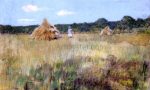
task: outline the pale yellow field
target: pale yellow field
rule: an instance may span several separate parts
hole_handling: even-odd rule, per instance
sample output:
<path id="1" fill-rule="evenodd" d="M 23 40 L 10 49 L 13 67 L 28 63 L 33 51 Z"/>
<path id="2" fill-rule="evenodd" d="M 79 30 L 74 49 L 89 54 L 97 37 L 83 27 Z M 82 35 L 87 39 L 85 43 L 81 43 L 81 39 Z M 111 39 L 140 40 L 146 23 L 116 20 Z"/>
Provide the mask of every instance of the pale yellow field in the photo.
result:
<path id="1" fill-rule="evenodd" d="M 109 55 L 114 55 L 121 60 L 128 60 L 126 61 L 135 60 L 150 60 L 150 35 L 140 34 L 136 35 L 132 34 L 125 34 L 109 36 L 100 37 L 98 34 L 76 34 L 73 38 L 69 38 L 68 39 L 66 35 L 63 35 L 63 38 L 57 40 L 51 41 L 40 41 L 32 40 L 29 35 L 0 35 L 0 90 L 10 90 L 14 87 L 16 87 L 15 80 L 16 79 L 18 74 L 25 75 L 29 76 L 29 72 L 31 68 L 35 68 L 40 65 L 44 63 L 48 63 L 52 65 L 60 61 L 64 62 L 65 61 L 71 58 L 78 58 L 78 57 L 86 60 L 86 58 L 90 58 L 94 64 L 95 61 L 99 66 L 100 67 L 104 67 L 104 63 L 100 60 L 104 58 L 105 58 Z M 87 64 L 86 61 L 82 64 L 82 67 L 87 67 L 88 63 Z"/>

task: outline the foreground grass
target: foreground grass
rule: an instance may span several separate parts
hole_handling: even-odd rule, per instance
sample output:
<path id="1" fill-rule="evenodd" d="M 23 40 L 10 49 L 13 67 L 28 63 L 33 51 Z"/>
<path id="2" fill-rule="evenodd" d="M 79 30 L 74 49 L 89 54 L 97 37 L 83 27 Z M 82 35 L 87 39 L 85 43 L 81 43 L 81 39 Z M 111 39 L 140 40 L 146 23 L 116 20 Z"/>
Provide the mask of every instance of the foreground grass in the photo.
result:
<path id="1" fill-rule="evenodd" d="M 23 90 L 24 85 L 25 86 L 26 82 L 33 81 L 40 87 L 35 87 L 35 90 L 46 90 L 49 88 L 56 87 L 60 86 L 60 82 L 65 82 L 68 89 L 69 89 L 73 81 L 77 78 L 79 74 L 84 77 L 95 77 L 98 79 L 102 77 L 102 73 L 96 73 L 98 69 L 107 69 L 106 64 L 107 66 L 107 59 L 110 55 L 115 57 L 120 63 L 122 65 L 121 61 L 129 62 L 132 61 L 138 61 L 140 62 L 146 60 L 150 60 L 150 36 L 146 34 L 125 34 L 109 36 L 105 36 L 101 37 L 96 34 L 77 34 L 72 38 L 68 39 L 65 34 L 62 39 L 51 41 L 39 41 L 33 40 L 27 35 L 0 35 L 0 77 L 0 86 L 0 90 L 9 90 L 13 88 L 19 88 L 19 90 Z M 130 87 L 133 83 L 130 79 L 126 80 L 118 81 L 121 85 L 126 87 L 126 86 Z M 87 70 L 86 75 L 92 72 L 91 76 L 85 76 L 82 72 L 91 66 L 92 68 Z M 63 72 L 67 72 L 69 76 L 62 79 L 61 75 Z M 138 88 L 144 88 L 149 85 L 143 86 L 146 84 L 140 84 L 143 85 Z M 46 83 L 51 81 L 51 87 Z M 45 74 L 44 70 L 49 71 L 50 72 Z M 4 80 L 7 84 L 1 84 Z M 80 89 L 84 89 L 87 87 L 83 87 Z M 48 67 L 50 69 L 44 69 Z M 124 74 L 127 72 L 125 70 Z M 137 72 L 132 71 L 135 73 Z M 120 87 L 118 88 L 124 88 Z M 84 78 L 87 79 L 89 78 Z"/>

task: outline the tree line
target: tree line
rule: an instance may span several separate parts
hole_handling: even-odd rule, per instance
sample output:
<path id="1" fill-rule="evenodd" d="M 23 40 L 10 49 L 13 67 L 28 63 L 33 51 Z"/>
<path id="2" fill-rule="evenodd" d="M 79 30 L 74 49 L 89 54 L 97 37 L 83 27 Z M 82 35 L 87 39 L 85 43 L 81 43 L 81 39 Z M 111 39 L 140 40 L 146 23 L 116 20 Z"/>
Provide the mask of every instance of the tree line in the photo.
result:
<path id="1" fill-rule="evenodd" d="M 146 19 L 141 18 L 135 19 L 133 17 L 129 16 L 125 16 L 119 21 L 108 21 L 108 20 L 104 18 L 100 18 L 94 22 L 88 23 L 87 22 L 81 23 L 65 24 L 59 24 L 55 25 L 59 31 L 60 30 L 63 33 L 67 32 L 68 25 L 69 26 L 71 26 L 75 32 L 94 32 L 99 31 L 103 28 L 107 26 L 108 26 L 112 29 L 127 30 L 133 30 L 133 28 L 150 28 L 150 17 L 144 18 Z M 16 34 L 23 33 L 27 34 L 31 34 L 33 30 L 37 27 L 38 27 L 38 25 L 22 26 L 18 26 L 4 25 L 0 25 L 0 33 L 5 33 Z"/>

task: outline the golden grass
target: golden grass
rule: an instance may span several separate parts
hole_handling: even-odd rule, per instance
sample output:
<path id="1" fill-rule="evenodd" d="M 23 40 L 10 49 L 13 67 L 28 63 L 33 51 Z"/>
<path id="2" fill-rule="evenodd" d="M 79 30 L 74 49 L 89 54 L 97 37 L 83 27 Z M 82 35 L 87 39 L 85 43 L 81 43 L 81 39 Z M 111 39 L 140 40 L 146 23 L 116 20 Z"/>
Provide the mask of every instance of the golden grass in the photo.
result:
<path id="1" fill-rule="evenodd" d="M 130 34 L 125 34 L 109 36 L 100 37 L 98 34 L 76 34 L 74 37 L 69 39 L 66 35 L 62 35 L 64 37 L 58 40 L 50 41 L 42 41 L 32 40 L 29 35 L 0 35 L 0 77 L 4 77 L 7 75 L 6 71 L 9 67 L 13 68 L 13 72 L 16 72 L 14 73 L 8 73 L 13 76 L 9 82 L 8 84 L 1 84 L 1 82 L 6 81 L 7 81 L 7 78 L 0 78 L 0 90 L 10 90 L 5 88 L 9 87 L 11 88 L 15 86 L 13 79 L 15 78 L 15 74 L 18 74 L 29 75 L 29 72 L 32 67 L 36 68 L 37 66 L 42 64 L 46 62 L 52 65 L 56 62 L 59 61 L 65 61 L 71 58 L 77 57 L 81 57 L 82 59 L 86 58 L 90 58 L 90 61 L 91 59 L 93 63 L 99 64 L 98 65 L 103 68 L 105 63 L 100 60 L 100 59 L 104 58 L 108 55 L 114 55 L 121 60 L 150 60 L 150 36 L 145 34 L 136 34 L 138 35 Z M 84 67 L 89 64 L 85 61 L 82 65 Z"/>

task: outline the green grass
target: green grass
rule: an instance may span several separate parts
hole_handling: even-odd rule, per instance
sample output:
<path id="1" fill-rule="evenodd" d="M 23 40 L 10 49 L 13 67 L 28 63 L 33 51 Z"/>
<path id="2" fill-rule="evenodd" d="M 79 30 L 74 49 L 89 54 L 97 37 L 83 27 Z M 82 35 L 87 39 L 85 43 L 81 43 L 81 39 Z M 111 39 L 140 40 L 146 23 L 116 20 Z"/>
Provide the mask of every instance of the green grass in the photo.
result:
<path id="1" fill-rule="evenodd" d="M 141 31 L 139 31 L 139 33 L 150 34 L 150 30 L 148 28 L 147 30 Z"/>

